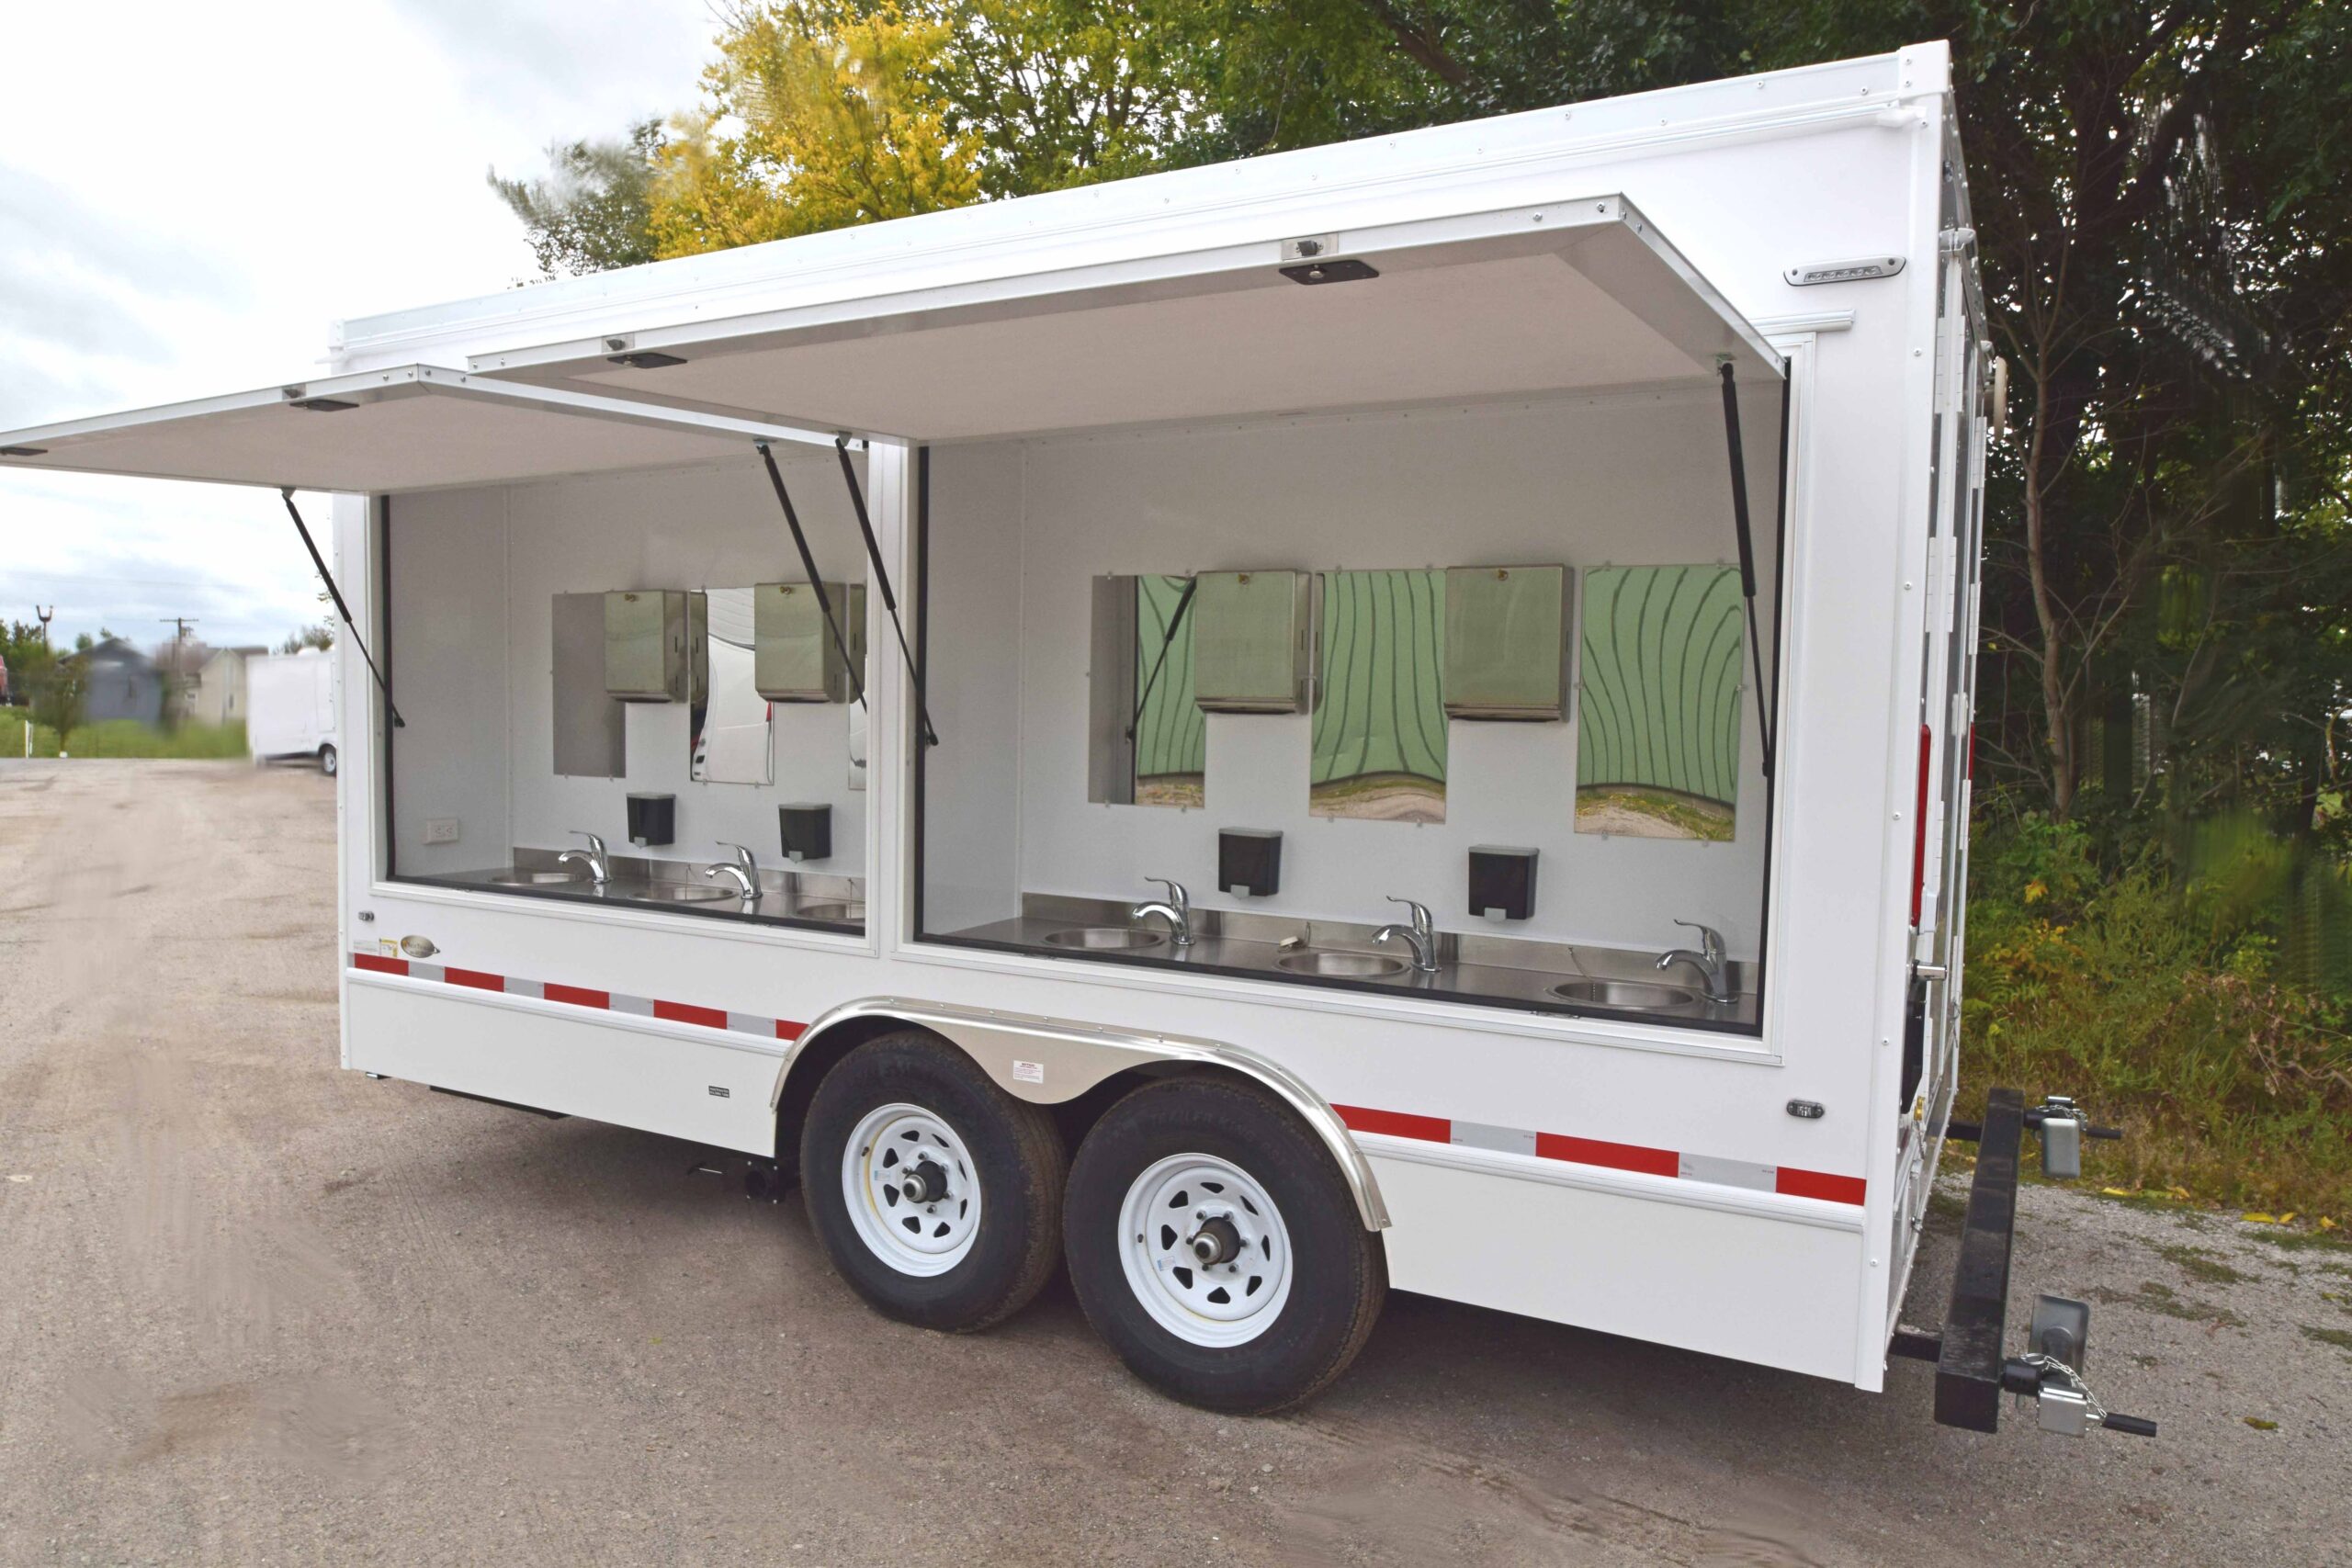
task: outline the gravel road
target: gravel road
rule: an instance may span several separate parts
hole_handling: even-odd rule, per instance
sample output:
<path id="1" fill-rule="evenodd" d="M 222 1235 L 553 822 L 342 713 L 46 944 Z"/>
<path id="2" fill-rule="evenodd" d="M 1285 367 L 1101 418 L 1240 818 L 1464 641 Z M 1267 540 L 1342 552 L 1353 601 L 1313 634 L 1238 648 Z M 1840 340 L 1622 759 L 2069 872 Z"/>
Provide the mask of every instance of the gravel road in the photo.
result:
<path id="1" fill-rule="evenodd" d="M 1929 1423 L 1930 1368 L 1899 1362 L 1885 1395 L 1399 1294 L 1351 1377 L 1301 1414 L 1251 1422 L 1172 1405 L 1133 1383 L 1090 1336 L 1062 1284 L 999 1332 L 947 1339 L 876 1319 L 822 1266 L 797 1203 L 752 1204 L 733 1184 L 687 1173 L 696 1150 L 650 1134 L 522 1115 L 336 1069 L 332 786 L 314 773 L 196 763 L 0 763 L 0 1562 L 949 1564 L 2306 1563 L 2352 1561 L 2352 1249 L 2291 1245 L 2230 1217 L 2156 1213 L 2047 1189 L 2028 1190 L 2016 1273 L 2021 1304 L 2045 1288 L 2096 1301 L 2091 1372 L 2111 1405 L 2163 1422 L 2158 1440 L 1960 1435 Z M 1949 1242 L 1939 1238 L 1922 1272 L 1923 1298 L 1939 1296 Z"/>

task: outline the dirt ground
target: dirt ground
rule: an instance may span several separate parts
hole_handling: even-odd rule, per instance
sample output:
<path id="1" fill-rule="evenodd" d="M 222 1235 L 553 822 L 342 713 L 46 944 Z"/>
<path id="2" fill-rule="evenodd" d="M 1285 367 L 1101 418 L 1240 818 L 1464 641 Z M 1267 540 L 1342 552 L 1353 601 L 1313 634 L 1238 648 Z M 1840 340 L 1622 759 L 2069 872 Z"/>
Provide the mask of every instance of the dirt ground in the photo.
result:
<path id="1" fill-rule="evenodd" d="M 2039 1188 L 2027 1191 L 2016 1275 L 2021 1306 L 2041 1288 L 2094 1300 L 2093 1380 L 2112 1406 L 2162 1421 L 2159 1439 L 2045 1438 L 2020 1422 L 1988 1438 L 1931 1425 L 1929 1367 L 1898 1362 L 1884 1395 L 1400 1294 L 1351 1377 L 1301 1414 L 1252 1422 L 1173 1405 L 1132 1382 L 1091 1337 L 1063 1285 L 999 1332 L 948 1339 L 877 1320 L 826 1272 L 796 1203 L 752 1204 L 673 1140 L 573 1121 L 548 1122 L 336 1069 L 332 786 L 314 773 L 203 763 L 0 762 L 0 1562 L 974 1564 L 2303 1563 L 2352 1562 L 2352 1251 L 2286 1245 L 2231 1218 L 2161 1213 Z M 1935 1298 L 1949 1254 L 1940 1240 L 1919 1278 Z"/>

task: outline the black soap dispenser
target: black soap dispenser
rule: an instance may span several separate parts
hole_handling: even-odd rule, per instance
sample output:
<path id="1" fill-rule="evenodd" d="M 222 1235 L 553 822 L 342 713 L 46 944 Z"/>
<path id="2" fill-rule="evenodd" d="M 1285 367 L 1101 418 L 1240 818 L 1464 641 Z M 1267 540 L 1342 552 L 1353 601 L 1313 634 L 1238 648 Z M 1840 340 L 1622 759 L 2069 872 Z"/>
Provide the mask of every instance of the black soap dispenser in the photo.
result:
<path id="1" fill-rule="evenodd" d="M 1221 829 L 1218 838 L 1218 886 L 1221 891 L 1245 897 L 1268 897 L 1279 893 L 1282 836 L 1279 830 Z"/>
<path id="2" fill-rule="evenodd" d="M 1537 852 L 1534 848 L 1474 845 L 1469 851 L 1468 907 L 1470 915 L 1498 921 L 1531 919 L 1534 906 Z"/>
<path id="3" fill-rule="evenodd" d="M 831 856 L 831 805 L 821 803 L 789 804 L 780 807 L 781 848 L 786 859 L 795 863 L 827 860 Z"/>

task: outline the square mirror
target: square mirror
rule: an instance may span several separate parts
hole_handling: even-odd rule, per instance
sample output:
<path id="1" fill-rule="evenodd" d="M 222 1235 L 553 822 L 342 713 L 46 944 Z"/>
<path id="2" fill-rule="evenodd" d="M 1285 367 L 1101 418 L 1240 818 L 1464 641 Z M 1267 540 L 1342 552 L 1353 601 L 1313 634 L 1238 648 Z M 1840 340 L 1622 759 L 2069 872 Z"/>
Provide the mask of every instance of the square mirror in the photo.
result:
<path id="1" fill-rule="evenodd" d="M 1309 809 L 1313 815 L 1433 824 L 1444 821 L 1448 735 L 1442 677 L 1446 608 L 1442 571 L 1423 570 L 1326 573 L 1322 594 L 1321 682 L 1312 725 Z"/>
<path id="2" fill-rule="evenodd" d="M 1740 710 L 1744 613 L 1737 569 L 1721 565 L 1602 568 L 1586 572 L 1578 718 L 1575 829 L 1577 832 L 1668 840 L 1729 841 L 1733 837 L 1741 758 Z"/>
<path id="3" fill-rule="evenodd" d="M 774 748 L 769 703 L 757 689 L 754 673 L 753 589 L 711 589 L 694 596 L 703 602 L 699 626 L 706 655 L 695 661 L 697 676 L 690 715 L 690 777 L 699 783 L 768 784 L 775 781 Z"/>

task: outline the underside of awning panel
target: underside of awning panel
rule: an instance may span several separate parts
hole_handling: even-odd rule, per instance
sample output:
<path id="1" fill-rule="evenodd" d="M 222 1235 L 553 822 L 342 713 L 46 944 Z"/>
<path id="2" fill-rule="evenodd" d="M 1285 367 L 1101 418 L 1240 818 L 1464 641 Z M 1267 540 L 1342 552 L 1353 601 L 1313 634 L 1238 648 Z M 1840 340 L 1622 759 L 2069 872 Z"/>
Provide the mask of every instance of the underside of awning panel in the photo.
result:
<path id="1" fill-rule="evenodd" d="M 438 367 L 417 366 L 323 379 L 0 434 L 0 469 L 64 470 L 356 493 L 393 493 L 680 465 L 729 458 L 750 462 L 754 441 L 814 442 L 831 438 L 771 423 L 671 409 L 640 400 L 521 385 Z"/>
<path id="2" fill-rule="evenodd" d="M 482 374 L 669 399 L 924 442 L 968 441 L 1102 428 L 1632 387 L 1712 384 L 1727 358 L 1744 385 L 1779 378 L 1779 356 L 1635 208 L 1614 195 L 1594 198 L 1047 272 L 981 277 L 893 296 L 825 299 L 733 319 L 653 321 L 632 333 L 481 354 L 469 363 Z M 1301 240 L 1333 266 L 1327 281 L 1301 281 Z"/>

